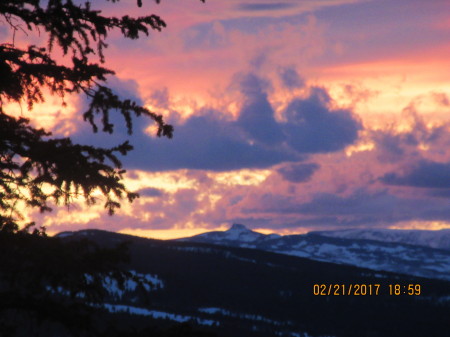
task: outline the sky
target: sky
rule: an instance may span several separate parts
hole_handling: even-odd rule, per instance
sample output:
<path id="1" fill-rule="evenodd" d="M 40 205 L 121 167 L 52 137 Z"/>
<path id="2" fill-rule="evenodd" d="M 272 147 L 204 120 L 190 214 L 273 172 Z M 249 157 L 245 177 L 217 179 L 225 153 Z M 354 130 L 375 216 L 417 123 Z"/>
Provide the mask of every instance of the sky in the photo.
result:
<path id="1" fill-rule="evenodd" d="M 450 2 L 414 0 L 235 0 L 202 2 L 198 0 L 144 1 L 142 8 L 136 8 L 136 0 L 117 3 L 102 2 L 101 7 L 105 14 L 124 15 L 158 14 L 166 21 L 168 28 L 137 40 L 125 40 L 117 33 L 109 34 L 105 65 L 117 72 L 107 82 L 122 98 L 130 98 L 164 116 L 175 128 L 174 139 L 156 138 L 154 126 L 148 119 L 134 119 L 134 135 L 128 136 L 121 117 L 112 117 L 116 125 L 114 135 L 94 134 L 80 116 L 87 103 L 84 97 L 69 97 L 67 108 L 62 108 L 57 98 L 51 97 L 32 112 L 35 120 L 58 136 L 69 136 L 79 143 L 113 146 L 129 139 L 136 149 L 122 160 L 127 171 L 125 183 L 142 196 L 130 205 L 125 201 L 115 216 L 109 217 L 101 204 L 89 207 L 80 201 L 68 208 L 55 208 L 52 213 L 43 215 L 30 210 L 28 214 L 53 233 L 68 230 L 97 228 L 158 238 L 182 237 L 212 230 L 224 230 L 233 223 L 241 223 L 260 232 L 287 234 L 353 228 L 438 229 L 450 227 Z"/>

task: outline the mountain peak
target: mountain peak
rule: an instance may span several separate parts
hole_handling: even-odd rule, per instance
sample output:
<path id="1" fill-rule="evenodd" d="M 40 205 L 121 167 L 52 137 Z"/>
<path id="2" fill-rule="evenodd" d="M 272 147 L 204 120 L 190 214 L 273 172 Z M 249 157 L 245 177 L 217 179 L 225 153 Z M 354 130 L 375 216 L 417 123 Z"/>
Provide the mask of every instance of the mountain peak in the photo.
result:
<path id="1" fill-rule="evenodd" d="M 236 223 L 232 225 L 227 231 L 240 232 L 251 232 L 251 230 L 246 227 L 246 226 L 242 224 L 238 224 Z"/>

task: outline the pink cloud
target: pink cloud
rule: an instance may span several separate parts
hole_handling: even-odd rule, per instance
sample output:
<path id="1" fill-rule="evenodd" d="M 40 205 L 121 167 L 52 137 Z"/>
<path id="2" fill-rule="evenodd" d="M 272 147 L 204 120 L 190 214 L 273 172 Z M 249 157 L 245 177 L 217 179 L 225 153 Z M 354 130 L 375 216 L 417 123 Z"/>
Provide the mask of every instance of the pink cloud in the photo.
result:
<path id="1" fill-rule="evenodd" d="M 117 70 L 117 77 L 108 81 L 118 92 L 163 111 L 175 123 L 175 139 L 169 144 L 146 135 L 147 122 L 139 120 L 134 138 L 139 147 L 128 163 L 135 169 L 148 170 L 149 175 L 161 171 L 194 181 L 192 185 L 169 189 L 142 183 L 143 197 L 131 205 L 125 205 L 116 217 L 110 218 L 96 208 L 85 219 L 81 215 L 87 210 L 81 205 L 70 217 L 58 209 L 50 220 L 54 229 L 94 227 L 115 230 L 126 228 L 167 230 L 200 226 L 213 228 L 238 220 L 254 227 L 282 230 L 288 228 L 322 228 L 337 226 L 390 226 L 407 221 L 450 221 L 447 205 L 449 194 L 415 188 L 405 183 L 414 173 L 400 170 L 413 164 L 425 171 L 449 163 L 448 86 L 448 32 L 434 21 L 443 21 L 449 8 L 445 2 L 393 1 L 355 1 L 301 2 L 292 0 L 278 1 L 206 1 L 187 0 L 180 2 L 163 1 L 159 7 L 147 0 L 142 10 L 123 2 L 103 6 L 107 13 L 131 12 L 137 16 L 147 12 L 160 14 L 169 25 L 162 33 L 153 32 L 149 38 L 125 42 L 116 34 L 111 34 L 106 66 Z M 81 141 L 94 141 L 89 128 L 70 116 L 66 118 L 76 127 L 71 133 Z M 107 140 L 94 139 L 105 144 L 116 143 L 128 136 L 119 130 Z M 393 78 L 400 78 L 402 82 L 394 92 Z M 84 106 L 81 100 L 70 102 L 76 109 Z M 159 165 L 152 166 L 144 161 L 151 157 Z M 221 174 L 231 173 L 237 175 L 232 183 L 232 174 L 223 180 Z M 374 109 L 380 118 L 374 121 Z"/>

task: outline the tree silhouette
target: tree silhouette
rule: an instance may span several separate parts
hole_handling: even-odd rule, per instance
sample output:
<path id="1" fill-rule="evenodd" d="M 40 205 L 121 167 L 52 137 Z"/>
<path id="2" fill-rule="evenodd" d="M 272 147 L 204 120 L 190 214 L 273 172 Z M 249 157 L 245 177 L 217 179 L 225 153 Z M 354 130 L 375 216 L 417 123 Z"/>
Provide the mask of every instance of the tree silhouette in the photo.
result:
<path id="1" fill-rule="evenodd" d="M 172 137 L 173 127 L 165 123 L 161 116 L 132 101 L 119 98 L 106 84 L 107 76 L 115 73 L 103 66 L 105 60 L 103 52 L 107 45 L 105 40 L 111 31 L 119 30 L 124 38 L 137 39 L 153 30 L 159 31 L 167 25 L 159 16 L 151 15 L 134 18 L 127 15 L 121 17 L 103 16 L 100 10 L 91 9 L 91 2 L 87 1 L 80 5 L 71 0 L 1 0 L 0 5 L 0 23 L 12 31 L 13 41 L 0 44 L 0 230 L 12 232 L 20 230 L 19 224 L 23 217 L 19 209 L 24 206 L 37 208 L 42 212 L 50 211 L 50 203 L 69 205 L 74 198 L 81 196 L 90 206 L 96 202 L 92 192 L 99 189 L 105 198 L 105 207 L 111 215 L 120 205 L 120 200 L 125 197 L 131 202 L 138 194 L 130 192 L 122 182 L 124 170 L 117 154 L 126 155 L 133 147 L 127 141 L 112 148 L 104 148 L 75 144 L 68 138 L 56 138 L 49 132 L 31 125 L 28 119 L 15 116 L 8 111 L 12 103 L 27 104 L 30 111 L 36 103 L 43 102 L 46 94 L 61 97 L 61 104 L 65 106 L 64 97 L 69 94 L 85 95 L 89 102 L 88 109 L 83 112 L 83 119 L 92 126 L 93 132 L 101 131 L 112 134 L 114 126 L 110 121 L 110 111 L 117 111 L 123 116 L 129 135 L 133 131 L 132 116 L 144 116 L 156 122 L 158 136 Z M 31 45 L 23 47 L 15 45 L 14 38 L 17 34 L 27 34 L 28 31 L 36 31 L 46 39 L 46 47 Z M 56 48 L 60 49 L 65 58 L 59 63 L 53 55 Z M 31 223 L 23 227 L 27 230 L 35 224 Z M 141 6 L 142 2 L 138 0 L 136 5 Z"/>
<path id="2" fill-rule="evenodd" d="M 130 100 L 122 99 L 107 86 L 107 77 L 115 72 L 104 66 L 105 58 L 103 52 L 107 45 L 105 41 L 111 31 L 118 30 L 124 38 L 137 39 L 153 30 L 159 31 L 167 25 L 159 16 L 151 15 L 134 18 L 127 15 L 121 17 L 105 16 L 98 10 L 91 8 L 91 1 L 53 0 L 1 0 L 0 5 L 0 28 L 5 28 L 12 33 L 11 41 L 0 44 L 0 336 L 101 336 L 107 329 L 107 323 L 97 324 L 103 315 L 91 304 L 100 303 L 105 295 L 103 280 L 105 276 L 114 278 L 121 285 L 134 276 L 124 267 L 128 254 L 125 246 L 103 248 L 88 240 L 65 240 L 45 236 L 45 228 L 31 230 L 35 223 L 23 224 L 23 207 L 37 208 L 42 212 L 50 211 L 51 203 L 68 205 L 77 197 L 84 198 L 88 205 L 95 204 L 94 192 L 99 190 L 105 199 L 104 207 L 112 215 L 124 197 L 132 202 L 138 195 L 128 190 L 122 181 L 125 171 L 118 156 L 127 154 L 133 147 L 128 142 L 109 148 L 74 144 L 70 138 L 57 138 L 46 130 L 33 126 L 29 119 L 16 116 L 11 109 L 14 104 L 26 105 L 31 112 L 35 104 L 44 102 L 46 96 L 59 96 L 64 107 L 66 95 L 84 95 L 88 101 L 87 111 L 81 111 L 85 121 L 91 125 L 93 132 L 113 133 L 115 127 L 110 121 L 110 113 L 116 112 L 122 115 L 129 134 L 133 131 L 132 117 L 148 117 L 157 124 L 157 136 L 172 137 L 173 127 L 165 123 L 161 116 Z M 17 34 L 26 35 L 30 32 L 38 32 L 40 37 L 45 40 L 45 46 L 15 44 Z M 55 56 L 57 48 L 62 52 L 63 58 Z M 137 5 L 141 6 L 143 1 L 137 0 Z"/>
<path id="3" fill-rule="evenodd" d="M 31 234 L 23 231 L 12 233 L 0 230 L 0 336 L 79 336 L 89 331 L 85 336 L 95 336 L 99 333 L 93 318 L 96 313 L 94 307 L 87 303 L 99 303 L 104 299 L 105 291 L 102 281 L 106 275 L 113 277 L 120 282 L 131 274 L 121 268 L 122 263 L 127 261 L 128 257 L 126 245 L 122 245 L 115 248 L 103 248 L 88 239 L 80 240 L 63 241 L 57 238 Z"/>

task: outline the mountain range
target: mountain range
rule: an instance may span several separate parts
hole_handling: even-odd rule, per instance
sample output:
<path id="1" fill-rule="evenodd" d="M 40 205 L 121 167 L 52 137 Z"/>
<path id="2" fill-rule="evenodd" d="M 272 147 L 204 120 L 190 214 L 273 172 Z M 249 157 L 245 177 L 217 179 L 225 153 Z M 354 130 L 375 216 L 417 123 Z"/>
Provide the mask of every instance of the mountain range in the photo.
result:
<path id="1" fill-rule="evenodd" d="M 315 260 L 341 264 L 345 264 L 378 270 L 388 271 L 410 275 L 439 279 L 450 280 L 450 230 L 431 231 L 403 230 L 352 230 L 313 232 L 301 235 L 290 235 L 264 234 L 253 231 L 241 224 L 234 224 L 226 231 L 215 231 L 205 233 L 188 238 L 178 239 L 181 241 L 206 243 L 218 245 L 256 249 L 307 258 Z"/>
<path id="2" fill-rule="evenodd" d="M 130 278 L 117 283 L 111 275 L 105 275 L 102 283 L 107 295 L 104 301 L 94 305 L 98 310 L 108 316 L 118 329 L 133 329 L 138 332 L 145 327 L 184 323 L 206 332 L 200 336 L 243 337 L 267 337 L 271 336 L 290 337 L 350 337 L 373 336 L 393 337 L 446 336 L 448 332 L 448 318 L 450 314 L 450 281 L 405 275 L 342 264 L 331 263 L 251 248 L 233 247 L 222 244 L 227 240 L 252 246 L 281 239 L 279 249 L 284 244 L 298 245 L 300 241 L 294 238 L 256 233 L 240 225 L 234 225 L 229 231 L 218 233 L 208 233 L 188 240 L 212 240 L 221 241 L 222 245 L 185 241 L 161 241 L 96 230 L 63 233 L 58 236 L 61 240 L 89 240 L 102 247 L 113 247 L 119 244 L 127 244 L 130 259 L 123 267 L 129 271 Z M 325 242 L 345 242 L 350 239 L 331 238 L 315 234 L 305 236 L 313 246 Z M 365 293 L 350 291 L 351 284 L 354 288 L 366 289 Z M 336 252 L 337 243 L 329 246 L 329 251 Z M 49 289 L 49 291 L 64 293 L 64 289 Z M 410 286 L 418 292 L 408 294 Z M 86 275 L 86 282 L 90 283 L 91 275 Z M 399 290 L 398 294 L 393 293 L 396 286 Z M 81 292 L 76 298 L 84 299 Z"/>
<path id="3" fill-rule="evenodd" d="M 324 236 L 353 239 L 360 239 L 407 244 L 446 250 L 450 250 L 450 229 L 432 230 L 406 230 L 384 229 L 347 229 L 345 230 L 310 232 Z"/>

